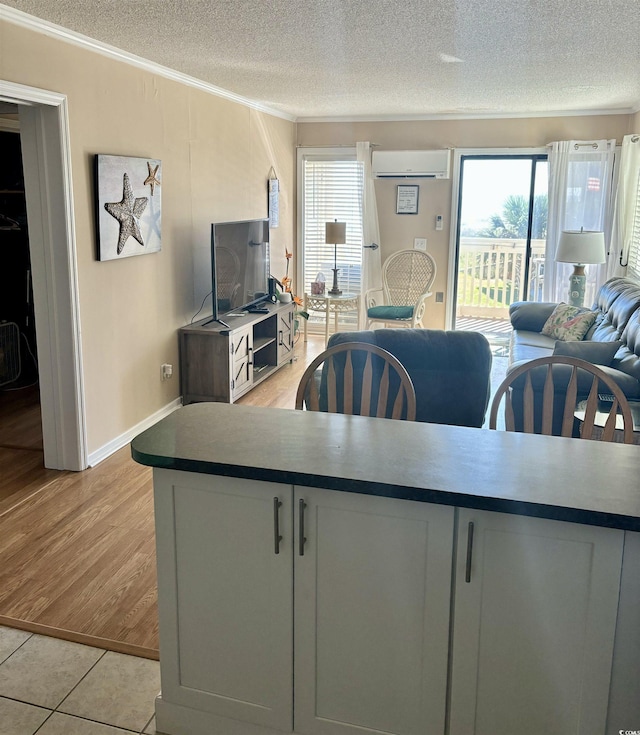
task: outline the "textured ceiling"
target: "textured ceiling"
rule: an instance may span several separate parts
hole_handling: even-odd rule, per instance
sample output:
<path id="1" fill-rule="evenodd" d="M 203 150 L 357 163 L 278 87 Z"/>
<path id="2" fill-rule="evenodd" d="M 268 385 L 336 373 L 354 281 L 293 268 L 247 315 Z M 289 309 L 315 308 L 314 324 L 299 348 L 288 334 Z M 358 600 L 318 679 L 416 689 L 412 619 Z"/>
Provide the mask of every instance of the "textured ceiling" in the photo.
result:
<path id="1" fill-rule="evenodd" d="M 600 111 L 636 112 L 640 107 L 640 0 L 360 0 L 3 0 L 6 5 L 208 83 L 295 118 L 351 117 L 394 118 L 446 115 L 493 116 Z"/>

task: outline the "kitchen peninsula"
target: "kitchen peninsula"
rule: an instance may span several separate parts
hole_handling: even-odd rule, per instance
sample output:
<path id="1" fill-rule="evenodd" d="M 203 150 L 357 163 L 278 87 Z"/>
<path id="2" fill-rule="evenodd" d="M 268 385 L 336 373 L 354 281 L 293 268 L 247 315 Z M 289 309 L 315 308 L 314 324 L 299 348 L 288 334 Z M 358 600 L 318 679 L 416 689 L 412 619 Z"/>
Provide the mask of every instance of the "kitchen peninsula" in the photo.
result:
<path id="1" fill-rule="evenodd" d="M 383 732 L 404 735 L 615 733 L 640 726 L 640 625 L 640 508 L 638 447 L 438 425 L 221 404 L 193 404 L 175 412 L 131 442 L 134 460 L 154 467 L 162 692 L 156 703 L 157 730 L 172 735 L 265 735 L 288 732 L 312 735 Z"/>

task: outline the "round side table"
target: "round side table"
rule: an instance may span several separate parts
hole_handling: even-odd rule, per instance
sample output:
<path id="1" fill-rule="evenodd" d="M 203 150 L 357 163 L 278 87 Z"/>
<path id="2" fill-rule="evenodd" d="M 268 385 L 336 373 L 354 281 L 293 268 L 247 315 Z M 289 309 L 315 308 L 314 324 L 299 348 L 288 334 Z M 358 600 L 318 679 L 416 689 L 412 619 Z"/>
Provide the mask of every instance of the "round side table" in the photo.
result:
<path id="1" fill-rule="evenodd" d="M 345 312 L 356 312 L 358 329 L 360 325 L 360 294 L 343 292 L 342 294 L 333 296 L 327 293 L 322 295 L 318 295 L 304 294 L 304 310 L 308 312 L 312 311 L 324 313 L 325 325 L 325 348 L 328 341 L 330 316 L 333 312 L 334 318 L 334 331 L 338 331 L 338 318 L 340 313 Z M 307 342 L 307 336 L 308 320 L 305 320 L 304 327 L 304 341 Z"/>

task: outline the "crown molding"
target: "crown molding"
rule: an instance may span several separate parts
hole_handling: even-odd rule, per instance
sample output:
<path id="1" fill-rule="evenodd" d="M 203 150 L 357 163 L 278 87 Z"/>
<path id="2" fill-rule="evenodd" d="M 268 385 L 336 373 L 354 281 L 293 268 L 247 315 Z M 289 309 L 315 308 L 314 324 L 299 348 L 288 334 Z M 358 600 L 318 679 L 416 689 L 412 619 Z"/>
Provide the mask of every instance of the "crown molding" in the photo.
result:
<path id="1" fill-rule="evenodd" d="M 296 123 L 346 123 L 369 122 L 399 122 L 460 120 L 519 119 L 570 117 L 601 116 L 606 115 L 629 115 L 639 111 L 631 108 L 621 108 L 623 109 L 584 110 L 529 112 L 510 113 L 506 112 L 484 113 L 467 113 L 463 114 L 451 113 L 400 115 L 327 116 L 307 117 L 301 116 L 296 118 Z"/>
<path id="2" fill-rule="evenodd" d="M 267 106 L 229 91 L 122 50 L 47 21 L 38 18 L 0 3 L 0 19 L 42 34 L 61 40 L 102 55 L 108 58 L 126 63 L 149 72 L 186 85 L 264 113 L 292 122 L 296 120 L 295 116 Z"/>

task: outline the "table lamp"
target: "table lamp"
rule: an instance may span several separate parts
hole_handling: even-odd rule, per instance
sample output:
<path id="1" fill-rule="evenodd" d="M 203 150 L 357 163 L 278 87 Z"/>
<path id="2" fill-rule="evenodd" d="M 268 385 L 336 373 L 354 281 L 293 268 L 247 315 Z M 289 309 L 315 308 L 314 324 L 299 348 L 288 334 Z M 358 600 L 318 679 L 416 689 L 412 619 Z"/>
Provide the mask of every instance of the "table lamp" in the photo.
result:
<path id="1" fill-rule="evenodd" d="M 606 259 L 605 250 L 604 233 L 595 231 L 585 231 L 582 227 L 580 231 L 562 231 L 559 240 L 555 258 L 556 262 L 574 263 L 574 269 L 569 280 L 569 303 L 574 306 L 583 307 L 586 278 L 584 264 L 603 264 Z"/>
<path id="2" fill-rule="evenodd" d="M 346 244 L 346 222 L 339 222 L 335 220 L 332 222 L 326 222 L 325 227 L 325 244 L 334 244 L 334 259 L 333 278 L 333 283 L 332 287 L 328 292 L 329 295 L 341 295 L 342 291 L 338 287 L 338 280 L 337 276 L 338 272 L 337 263 L 337 244 Z"/>

